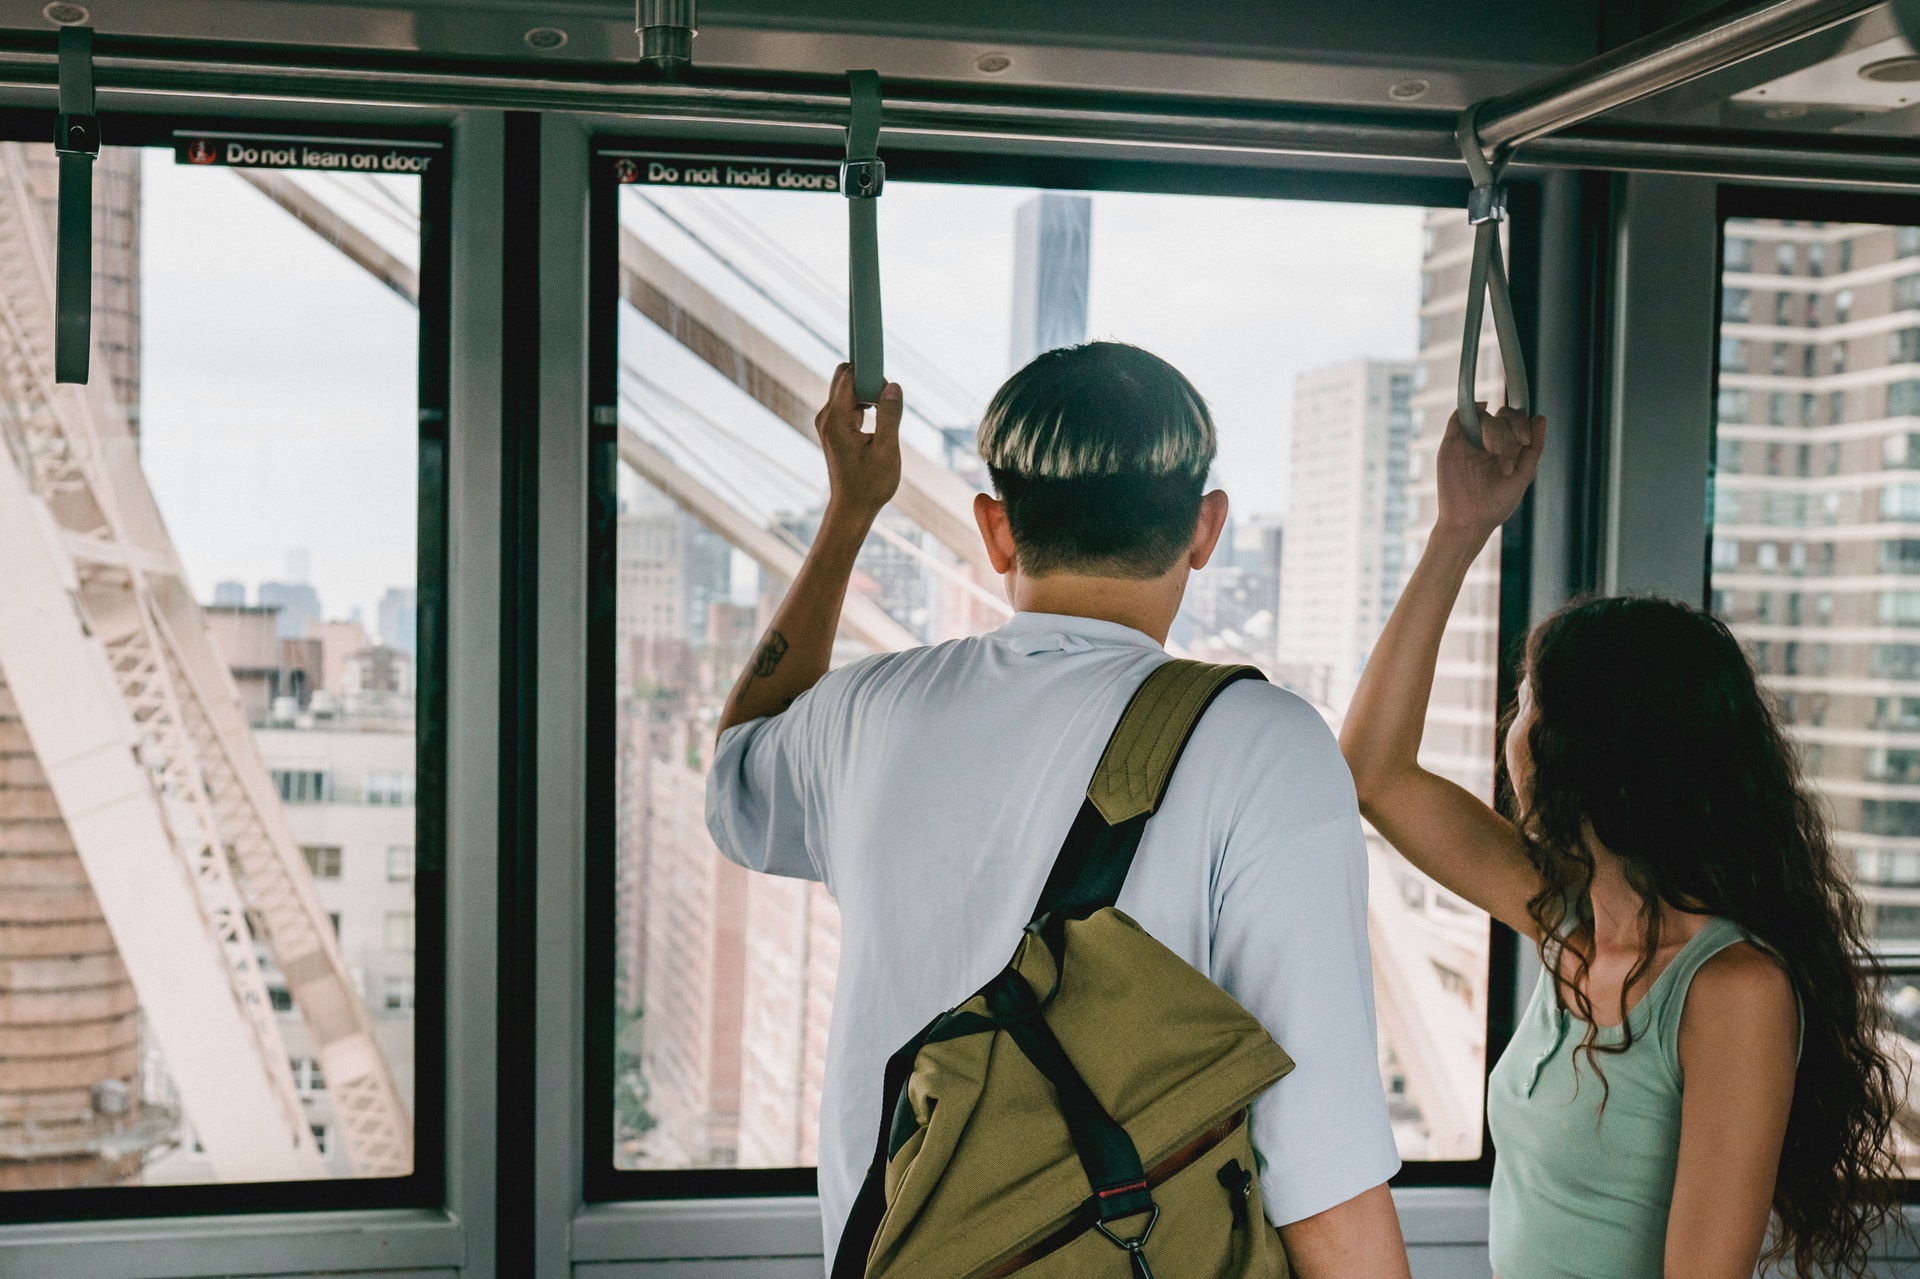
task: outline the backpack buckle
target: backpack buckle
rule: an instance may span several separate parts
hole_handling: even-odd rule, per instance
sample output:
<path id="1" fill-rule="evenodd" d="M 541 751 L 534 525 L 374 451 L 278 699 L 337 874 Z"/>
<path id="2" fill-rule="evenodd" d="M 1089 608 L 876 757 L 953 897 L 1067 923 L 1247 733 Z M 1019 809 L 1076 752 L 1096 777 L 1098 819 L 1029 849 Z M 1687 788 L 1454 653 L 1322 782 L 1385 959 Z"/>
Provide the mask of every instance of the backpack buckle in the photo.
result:
<path id="1" fill-rule="evenodd" d="M 1149 1200 L 1147 1223 L 1138 1235 L 1130 1239 L 1121 1237 L 1108 1228 L 1105 1220 L 1097 1219 L 1094 1223 L 1095 1229 L 1108 1240 L 1128 1254 L 1132 1273 L 1132 1279 L 1153 1279 L 1152 1273 L 1144 1256 L 1143 1250 L 1151 1235 L 1160 1215 L 1161 1207 Z M 1116 1189 L 1129 1191 L 1137 1188 L 1129 1186 Z"/>

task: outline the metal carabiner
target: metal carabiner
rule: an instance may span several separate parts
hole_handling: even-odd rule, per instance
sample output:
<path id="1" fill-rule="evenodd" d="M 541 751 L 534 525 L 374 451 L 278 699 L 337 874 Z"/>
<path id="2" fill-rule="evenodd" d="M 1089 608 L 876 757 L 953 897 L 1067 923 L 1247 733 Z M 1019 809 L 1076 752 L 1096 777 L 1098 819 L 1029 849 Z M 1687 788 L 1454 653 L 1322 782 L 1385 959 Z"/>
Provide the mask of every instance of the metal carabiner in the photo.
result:
<path id="1" fill-rule="evenodd" d="M 1128 1254 L 1132 1272 L 1132 1279 L 1153 1279 L 1152 1273 L 1144 1256 L 1143 1250 L 1151 1235 L 1160 1215 L 1161 1208 L 1157 1203 L 1152 1205 L 1147 1222 L 1140 1234 L 1130 1239 L 1122 1238 L 1109 1229 L 1103 1221 L 1095 1220 L 1096 1230 Z"/>

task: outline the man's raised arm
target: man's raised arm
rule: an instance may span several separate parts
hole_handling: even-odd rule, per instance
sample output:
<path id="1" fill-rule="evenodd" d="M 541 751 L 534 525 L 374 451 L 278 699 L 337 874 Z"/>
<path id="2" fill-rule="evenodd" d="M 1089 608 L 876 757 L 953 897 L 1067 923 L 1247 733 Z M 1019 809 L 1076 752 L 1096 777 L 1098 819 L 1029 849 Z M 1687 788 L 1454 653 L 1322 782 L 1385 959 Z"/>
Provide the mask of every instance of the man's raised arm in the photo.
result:
<path id="1" fill-rule="evenodd" d="M 899 429 L 903 406 L 901 387 L 889 382 L 881 392 L 872 433 L 863 430 L 864 410 L 854 397 L 850 367 L 844 363 L 835 371 L 827 403 L 816 417 L 816 427 L 829 475 L 829 498 L 818 533 L 758 649 L 734 685 L 721 716 L 719 730 L 779 713 L 827 674 L 840 614 L 857 556 L 877 516 L 896 491 L 901 473 Z"/>

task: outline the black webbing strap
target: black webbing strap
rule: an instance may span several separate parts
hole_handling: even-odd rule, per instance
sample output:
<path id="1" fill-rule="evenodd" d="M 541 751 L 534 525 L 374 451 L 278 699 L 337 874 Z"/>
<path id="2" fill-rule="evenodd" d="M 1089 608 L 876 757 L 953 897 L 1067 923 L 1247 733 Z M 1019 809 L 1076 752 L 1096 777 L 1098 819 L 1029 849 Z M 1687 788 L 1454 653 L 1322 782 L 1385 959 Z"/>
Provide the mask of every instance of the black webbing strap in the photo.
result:
<path id="1" fill-rule="evenodd" d="M 1050 916 L 1080 918 L 1117 902 L 1148 820 L 1163 799 L 1177 764 L 1205 712 L 1226 687 L 1241 680 L 1265 678 L 1255 667 L 1221 667 L 1177 660 L 1160 665 L 1137 690 L 1117 724 L 1095 777 L 1132 765 L 1135 799 L 1122 821 L 1109 822 L 1093 796 L 1094 782 L 1060 850 L 1032 917 L 1036 923 Z M 1117 757 L 1131 746 L 1138 757 L 1132 760 Z"/>
<path id="2" fill-rule="evenodd" d="M 68 26 L 59 30 L 58 81 L 59 107 L 55 143 L 59 166 L 56 263 L 55 381 L 62 383 L 86 383 L 89 379 L 91 346 L 93 165 L 99 151 L 99 131 L 94 104 L 91 28 Z"/>
<path id="3" fill-rule="evenodd" d="M 876 70 L 849 71 L 850 114 L 841 182 L 849 213 L 849 347 L 856 400 L 863 404 L 876 404 L 885 384 L 883 326 L 877 222 L 877 199 L 884 187 L 885 167 L 877 155 L 881 110 L 880 79 Z"/>
<path id="4" fill-rule="evenodd" d="M 1154 1207 L 1145 1172 L 1135 1146 L 1123 1127 L 1106 1112 L 1073 1064 L 1044 1018 L 1036 1015 L 1040 1003 L 1026 982 L 1010 971 L 1013 980 L 991 982 L 985 991 L 988 1007 L 1026 1057 L 1052 1085 L 1072 1143 L 1088 1179 L 1095 1219 L 1104 1223 L 1150 1211 Z"/>

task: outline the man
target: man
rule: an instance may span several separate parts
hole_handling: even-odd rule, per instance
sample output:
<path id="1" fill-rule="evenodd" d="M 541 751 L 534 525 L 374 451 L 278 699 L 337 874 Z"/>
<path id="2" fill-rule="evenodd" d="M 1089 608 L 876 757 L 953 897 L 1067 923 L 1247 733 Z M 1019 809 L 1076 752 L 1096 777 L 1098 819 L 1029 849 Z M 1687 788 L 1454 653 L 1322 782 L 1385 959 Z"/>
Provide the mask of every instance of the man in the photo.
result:
<path id="1" fill-rule="evenodd" d="M 1000 496 L 975 498 L 975 518 L 1017 615 L 995 633 L 828 669 L 838 617 L 859 548 L 900 479 L 901 388 L 886 386 L 869 433 L 843 365 L 817 422 L 831 484 L 827 510 L 803 567 L 726 706 L 708 792 L 708 826 L 723 853 L 748 869 L 823 881 L 842 910 L 841 958 L 822 1103 L 819 1181 L 827 1255 L 831 1260 L 873 1147 L 885 1058 L 933 1016 L 967 997 L 1006 964 L 1080 804 L 1096 762 L 1133 691 L 1159 663 L 1190 572 L 1205 566 L 1226 524 L 1227 495 L 1203 490 L 1216 448 L 1213 422 L 1197 391 L 1172 367 L 1133 346 L 1099 343 L 1041 354 L 1000 389 L 981 424 L 978 446 Z M 1298 1064 L 1253 1109 L 1265 1204 L 1302 1279 L 1404 1279 L 1409 1270 L 1386 1180 L 1399 1167 L 1378 1075 L 1366 919 L 1366 858 L 1353 788 L 1332 735 L 1308 704 L 1266 683 L 1231 685 L 1203 719 L 1143 840 L 1118 906 L 1248 1008 Z"/>

